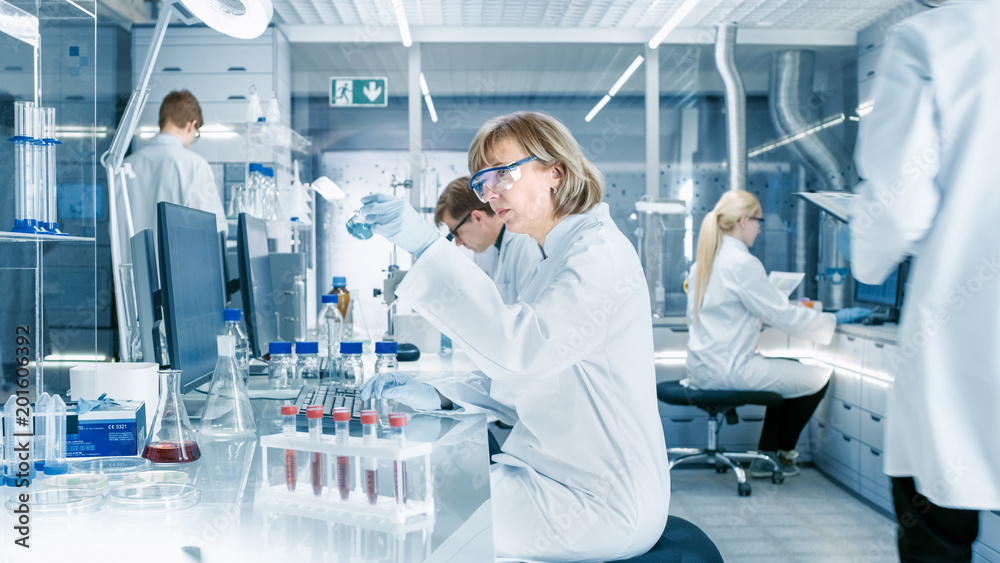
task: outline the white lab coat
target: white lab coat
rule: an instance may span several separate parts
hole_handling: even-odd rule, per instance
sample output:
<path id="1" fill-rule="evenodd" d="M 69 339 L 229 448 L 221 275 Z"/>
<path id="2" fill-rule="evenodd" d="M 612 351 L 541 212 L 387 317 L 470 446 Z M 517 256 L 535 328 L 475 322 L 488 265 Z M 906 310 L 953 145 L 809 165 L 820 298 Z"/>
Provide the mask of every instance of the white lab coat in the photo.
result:
<path id="1" fill-rule="evenodd" d="M 1000 141 L 1000 45 L 1000 2 L 993 0 L 951 0 L 939 8 L 912 17 L 892 29 L 885 44 L 874 87 L 874 110 L 861 121 L 856 157 L 859 173 L 866 180 L 859 185 L 851 222 L 853 274 L 860 282 L 881 283 L 906 253 L 920 254 L 911 267 L 896 353 L 889 359 L 896 379 L 887 401 L 884 471 L 891 476 L 914 476 L 917 490 L 939 506 L 972 509 L 1000 509 L 1000 439 L 996 413 L 1000 398 L 1000 239 L 997 235 L 997 219 L 1000 215 L 1000 172 L 996 149 Z"/>
<path id="2" fill-rule="evenodd" d="M 135 177 L 127 180 L 127 188 L 134 229 L 136 233 L 147 228 L 156 229 L 157 202 L 165 201 L 209 212 L 216 214 L 218 230 L 224 231 L 228 229 L 222 201 L 211 167 L 203 157 L 183 147 L 182 141 L 175 136 L 161 133 L 153 137 L 144 147 L 127 157 L 124 162 L 130 164 Z M 118 209 L 123 209 L 122 199 L 119 199 Z M 121 233 L 127 232 L 122 223 Z"/>
<path id="3" fill-rule="evenodd" d="M 542 252 L 536 241 L 528 235 L 516 233 L 505 230 L 501 241 L 498 260 L 492 278 L 497 286 L 504 304 L 513 304 L 518 302 L 534 273 L 538 263 L 542 261 Z"/>
<path id="4" fill-rule="evenodd" d="M 604 202 L 588 212 L 565 218 L 545 237 L 546 254 L 518 303 L 505 306 L 493 282 L 470 261 L 459 259 L 456 247 L 440 239 L 420 256 L 396 292 L 408 305 L 461 346 L 480 369 L 457 387 L 438 389 L 465 408 L 486 410 L 515 425 L 491 469 L 494 541 L 498 556 L 530 561 L 606 561 L 644 553 L 657 541 L 665 526 L 670 490 L 666 451 L 657 404 L 650 306 L 644 275 L 634 249 L 612 221 Z"/>
<path id="5" fill-rule="evenodd" d="M 832 339 L 836 324 L 835 315 L 828 313 L 820 313 L 802 305 L 789 303 L 788 298 L 771 284 L 762 263 L 751 254 L 743 241 L 723 234 L 723 241 L 714 262 L 698 321 L 694 320 L 694 288 L 696 283 L 697 263 L 693 266 L 689 276 L 687 319 L 689 330 L 686 385 L 701 389 L 766 390 L 777 392 L 787 399 L 815 394 L 826 384 L 833 370 L 826 366 L 807 365 L 794 360 L 766 358 L 756 353 L 761 327 L 764 322 L 796 337 L 827 345 Z"/>

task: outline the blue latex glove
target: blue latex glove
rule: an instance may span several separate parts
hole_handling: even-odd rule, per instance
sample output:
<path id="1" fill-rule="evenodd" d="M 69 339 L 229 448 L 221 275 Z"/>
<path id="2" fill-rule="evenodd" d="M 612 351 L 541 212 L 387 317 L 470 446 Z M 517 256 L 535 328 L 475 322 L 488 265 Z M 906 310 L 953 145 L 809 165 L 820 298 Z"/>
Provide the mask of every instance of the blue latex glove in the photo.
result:
<path id="1" fill-rule="evenodd" d="M 836 235 L 836 245 L 839 251 L 846 261 L 851 262 L 850 245 L 851 240 L 850 233 L 850 228 L 848 224 L 844 224 L 839 229 Z"/>
<path id="2" fill-rule="evenodd" d="M 90 400 L 81 398 L 77 400 L 76 414 L 79 415 L 89 412 L 92 410 L 100 410 L 106 407 L 115 406 L 119 405 L 119 403 L 111 398 L 107 398 L 107 394 L 103 393 L 97 400 Z"/>
<path id="3" fill-rule="evenodd" d="M 392 197 L 385 194 L 372 194 L 361 198 L 364 205 L 360 211 L 366 222 L 371 224 L 374 232 L 381 235 L 394 244 L 409 252 L 416 257 L 424 251 L 440 237 L 438 230 L 432 225 L 423 219 L 415 209 L 408 203 L 401 199 Z"/>
<path id="4" fill-rule="evenodd" d="M 381 373 L 365 383 L 361 389 L 361 398 L 365 401 L 372 399 L 391 399 L 418 410 L 437 410 L 442 408 L 441 398 L 437 390 L 429 384 L 418 382 L 409 376 L 398 372 Z"/>
<path id="5" fill-rule="evenodd" d="M 872 310 L 868 308 L 856 307 L 842 309 L 834 313 L 837 320 L 837 324 L 849 324 L 866 318 L 871 315 Z"/>

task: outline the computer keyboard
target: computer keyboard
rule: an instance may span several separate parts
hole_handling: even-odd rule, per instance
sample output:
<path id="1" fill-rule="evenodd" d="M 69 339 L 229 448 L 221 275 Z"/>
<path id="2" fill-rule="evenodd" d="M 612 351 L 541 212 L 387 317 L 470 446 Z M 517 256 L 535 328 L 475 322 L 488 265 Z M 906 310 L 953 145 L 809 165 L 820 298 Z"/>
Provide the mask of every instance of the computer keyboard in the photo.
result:
<path id="1" fill-rule="evenodd" d="M 328 385 L 304 384 L 295 400 L 295 404 L 299 417 L 305 417 L 307 406 L 316 405 L 323 405 L 323 420 L 332 419 L 334 408 L 346 408 L 350 410 L 352 420 L 360 420 L 360 414 L 364 407 L 360 394 L 360 390 Z"/>

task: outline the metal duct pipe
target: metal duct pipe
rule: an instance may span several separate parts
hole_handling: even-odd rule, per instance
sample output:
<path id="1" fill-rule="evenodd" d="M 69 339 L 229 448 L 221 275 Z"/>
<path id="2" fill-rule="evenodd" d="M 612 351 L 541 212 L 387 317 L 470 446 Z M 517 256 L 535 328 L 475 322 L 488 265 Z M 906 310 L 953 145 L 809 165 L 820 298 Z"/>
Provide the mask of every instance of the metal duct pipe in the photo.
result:
<path id="1" fill-rule="evenodd" d="M 735 56 L 737 29 L 736 23 L 716 24 L 717 35 L 716 39 L 715 62 L 725 86 L 725 96 L 727 115 L 727 148 L 730 183 L 730 189 L 746 190 L 747 184 L 746 112 L 746 96 L 742 79 L 736 67 Z"/>
<path id="2" fill-rule="evenodd" d="M 788 50 L 775 53 L 771 63 L 769 104 L 773 123 L 779 135 L 786 137 L 806 131 L 820 121 L 820 101 L 813 99 L 813 85 L 815 66 L 815 52 L 806 50 Z M 853 169 L 850 156 L 844 146 L 827 131 L 820 130 L 787 145 L 818 178 L 825 190 L 849 191 L 853 178 Z"/>

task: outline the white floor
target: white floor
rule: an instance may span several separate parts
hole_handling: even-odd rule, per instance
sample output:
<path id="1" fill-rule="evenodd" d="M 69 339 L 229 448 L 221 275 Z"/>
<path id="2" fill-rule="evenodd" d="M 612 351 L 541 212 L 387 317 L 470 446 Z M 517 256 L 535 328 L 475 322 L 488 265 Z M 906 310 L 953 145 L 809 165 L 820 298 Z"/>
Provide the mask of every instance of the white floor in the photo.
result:
<path id="1" fill-rule="evenodd" d="M 726 563 L 837 562 L 898 562 L 895 543 L 896 521 L 871 507 L 839 487 L 813 468 L 803 468 L 799 476 L 789 478 L 781 485 L 772 484 L 769 479 L 750 479 L 753 489 L 750 497 L 738 497 L 733 473 L 717 474 L 712 468 L 678 467 L 671 474 L 672 489 L 669 513 L 687 519 L 700 527 L 717 545 Z"/>

